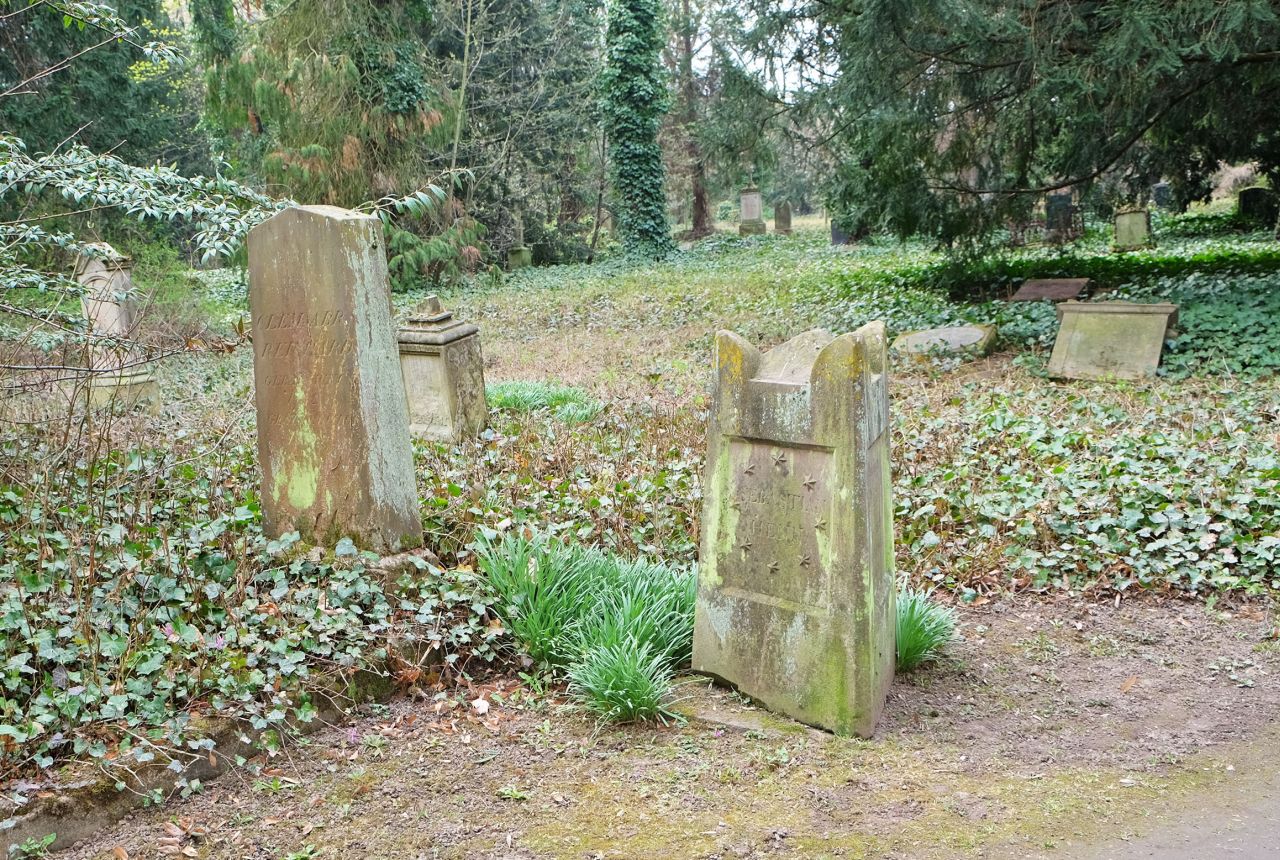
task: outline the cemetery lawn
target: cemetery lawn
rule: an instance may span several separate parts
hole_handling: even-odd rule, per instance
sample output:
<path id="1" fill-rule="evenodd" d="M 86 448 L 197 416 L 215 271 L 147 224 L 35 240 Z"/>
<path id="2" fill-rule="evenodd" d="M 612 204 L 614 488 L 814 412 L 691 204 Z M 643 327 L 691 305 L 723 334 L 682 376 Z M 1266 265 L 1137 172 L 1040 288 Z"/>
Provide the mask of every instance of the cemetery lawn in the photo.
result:
<path id="1" fill-rule="evenodd" d="M 927 249 L 889 243 L 834 250 L 803 223 L 795 238 L 713 238 L 670 262 L 529 270 L 443 297 L 460 319 L 480 324 L 489 382 L 556 384 L 577 390 L 504 386 L 485 438 L 457 448 L 418 442 L 415 453 L 425 529 L 441 568 L 427 577 L 387 574 L 356 558 L 261 538 L 249 349 L 193 353 L 158 368 L 166 400 L 159 415 L 124 415 L 75 437 L 44 424 L 18 424 L 0 491 L 0 565 L 35 561 L 39 570 L 0 595 L 5 721 L 19 728 L 0 737 L 10 801 L 59 792 L 87 775 L 112 781 L 145 750 L 198 739 L 199 716 L 222 711 L 265 727 L 316 714 L 304 691 L 357 668 L 392 669 L 401 695 L 349 725 L 286 741 L 269 756 L 88 841 L 70 857 L 145 856 L 180 843 L 207 857 L 962 856 L 1020 856 L 1156 826 L 1151 816 L 1204 807 L 1206 798 L 1255 779 L 1250 763 L 1280 755 L 1272 720 L 1280 705 L 1280 386 L 1280 249 L 1260 236 L 1163 239 L 1158 250 L 1113 256 L 1099 235 L 1069 254 L 1032 250 L 958 270 Z M 892 333 L 952 322 L 997 322 L 1003 339 L 992 357 L 895 368 L 891 392 L 897 570 L 958 609 L 963 639 L 943 663 L 898 679 L 875 741 L 840 740 L 764 716 L 694 680 L 679 688 L 688 723 L 603 728 L 512 659 L 466 545 L 525 524 L 621 553 L 685 565 L 695 562 L 710 356 L 715 329 L 731 328 L 767 348 L 816 324 L 842 331 L 884 317 Z M 1129 384 L 1053 383 L 1043 373 L 1055 326 L 1052 306 L 954 299 L 946 287 L 982 286 L 992 298 L 1010 293 L 1021 277 L 1087 275 L 1114 297 L 1178 301 L 1183 319 L 1160 380 Z M 243 284 L 232 274 L 179 275 L 200 302 L 166 291 L 154 312 L 218 345 L 244 310 Z M 15 470 L 33 469 L 67 445 L 110 453 L 104 464 L 48 475 L 38 499 L 7 489 Z M 401 663 L 406 642 L 427 640 L 452 661 L 442 674 Z M 76 674 L 32 676 L 22 642 L 38 641 Z M 27 421 L 47 405 L 6 403 L 9 417 Z M 738 728 L 695 715 L 714 708 Z M 83 605 L 87 622 L 61 635 Z M 424 295 L 396 296 L 403 313 Z"/>

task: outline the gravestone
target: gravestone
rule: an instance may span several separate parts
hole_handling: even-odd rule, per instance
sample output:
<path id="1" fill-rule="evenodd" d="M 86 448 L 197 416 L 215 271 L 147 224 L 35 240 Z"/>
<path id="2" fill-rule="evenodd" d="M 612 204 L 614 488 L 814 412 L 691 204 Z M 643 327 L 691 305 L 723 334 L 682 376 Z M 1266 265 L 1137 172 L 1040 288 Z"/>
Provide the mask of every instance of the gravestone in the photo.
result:
<path id="1" fill-rule="evenodd" d="M 487 425 L 487 408 L 484 389 L 483 367 L 478 327 L 455 320 L 453 314 L 443 308 L 437 296 L 430 296 L 423 311 L 408 318 L 406 325 L 398 333 L 399 354 L 407 398 L 411 433 L 435 440 L 453 442 L 477 436 Z"/>
<path id="2" fill-rule="evenodd" d="M 1177 322 L 1177 306 L 1170 304 L 1138 304 L 1122 302 L 1083 303 L 1067 302 L 1057 306 L 1059 329 L 1048 366 L 1049 375 L 1054 378 L 1098 380 L 1119 379 L 1138 379 L 1155 376 L 1164 344 Z"/>
<path id="3" fill-rule="evenodd" d="M 1118 212 L 1115 217 L 1114 236 L 1114 250 L 1125 251 L 1151 248 L 1155 246 L 1152 236 L 1150 213 L 1145 209 Z"/>
<path id="4" fill-rule="evenodd" d="M 841 246 L 851 244 L 851 238 L 849 234 L 834 221 L 832 221 L 830 226 L 831 236 L 831 244 L 834 246 Z"/>
<path id="5" fill-rule="evenodd" d="M 762 198 L 759 189 L 755 187 L 748 187 L 741 190 L 740 205 L 740 221 L 739 231 L 742 236 L 765 234 L 767 228 L 762 216 Z"/>
<path id="6" fill-rule="evenodd" d="M 964 325 L 933 328 L 905 333 L 895 339 L 891 348 L 894 352 L 923 356 L 940 353 L 947 354 L 968 354 L 985 355 L 990 353 L 995 344 L 997 331 L 995 325 Z"/>
<path id="7" fill-rule="evenodd" d="M 101 252 L 100 256 L 81 256 L 76 264 L 75 277 L 84 288 L 81 300 L 82 310 L 93 336 L 89 351 L 90 372 L 87 376 L 87 398 L 90 406 L 96 407 L 115 402 L 130 405 L 158 402 L 158 387 L 149 368 L 127 342 L 134 336 L 139 320 L 134 286 L 132 280 L 132 261 L 103 242 L 94 246 Z"/>
<path id="8" fill-rule="evenodd" d="M 521 218 L 515 218 L 515 235 L 513 245 L 508 250 L 507 256 L 508 260 L 508 269 L 513 271 L 518 269 L 532 266 L 532 250 L 524 245 L 524 235 L 523 222 Z"/>
<path id="9" fill-rule="evenodd" d="M 692 668 L 722 679 L 771 709 L 840 734 L 872 735 L 895 669 L 895 631 L 892 510 L 890 492 L 885 326 L 877 322 L 840 337 L 815 329 L 763 354 L 735 333 L 717 335 L 717 381 L 709 435 Z"/>
<path id="10" fill-rule="evenodd" d="M 1269 226 L 1275 225 L 1280 214 L 1280 199 L 1272 189 L 1258 186 L 1242 189 L 1237 196 L 1237 212 L 1240 217 L 1262 225 Z"/>
<path id="11" fill-rule="evenodd" d="M 1172 209 L 1174 206 L 1174 199 L 1172 186 L 1167 182 L 1162 181 L 1152 185 L 1152 202 L 1158 207 L 1162 209 Z"/>
<path id="12" fill-rule="evenodd" d="M 774 217 L 775 225 L 774 229 L 776 234 L 783 235 L 792 235 L 792 211 L 789 202 L 785 201 L 779 201 L 775 206 Z"/>
<path id="13" fill-rule="evenodd" d="M 1071 193 L 1054 193 L 1046 195 L 1045 206 L 1045 224 L 1046 232 L 1050 238 L 1056 241 L 1062 241 L 1076 235 L 1074 198 Z"/>
<path id="14" fill-rule="evenodd" d="M 422 541 L 404 385 L 397 354 L 382 228 L 379 218 L 330 206 L 299 206 L 284 210 L 252 229 L 247 238 L 259 459 L 263 474 L 264 526 L 269 537 L 296 530 L 308 542 L 330 545 L 346 536 L 363 548 L 387 554 L 420 545 Z"/>
<path id="15" fill-rule="evenodd" d="M 1087 292 L 1090 282 L 1089 278 L 1060 278 L 1056 279 L 1027 279 L 1009 300 L 1011 301 L 1038 301 L 1042 300 L 1059 301 L 1074 299 Z"/>

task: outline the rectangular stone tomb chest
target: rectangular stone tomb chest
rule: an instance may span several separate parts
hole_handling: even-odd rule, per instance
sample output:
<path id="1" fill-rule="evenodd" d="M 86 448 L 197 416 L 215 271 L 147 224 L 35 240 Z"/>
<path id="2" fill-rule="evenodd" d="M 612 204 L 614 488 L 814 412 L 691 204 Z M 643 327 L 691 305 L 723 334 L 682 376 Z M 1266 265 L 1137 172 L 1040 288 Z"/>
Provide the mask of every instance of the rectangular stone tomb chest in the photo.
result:
<path id="1" fill-rule="evenodd" d="M 872 735 L 892 678 L 895 660 L 894 576 L 889 481 L 886 347 L 883 323 L 874 323 L 839 337 L 815 329 L 763 354 L 734 333 L 720 332 L 717 341 L 717 384 L 709 434 L 693 656 L 693 669 L 718 677 L 772 709 L 806 723 L 843 734 Z"/>
<path id="2" fill-rule="evenodd" d="M 1176 324 L 1178 306 L 1170 304 L 1138 304 L 1123 302 L 1103 302 L 1093 303 L 1067 302 L 1057 306 L 1059 329 L 1048 366 L 1049 375 L 1055 378 L 1105 380 L 1110 379 L 1137 379 L 1155 376 L 1165 342 Z"/>

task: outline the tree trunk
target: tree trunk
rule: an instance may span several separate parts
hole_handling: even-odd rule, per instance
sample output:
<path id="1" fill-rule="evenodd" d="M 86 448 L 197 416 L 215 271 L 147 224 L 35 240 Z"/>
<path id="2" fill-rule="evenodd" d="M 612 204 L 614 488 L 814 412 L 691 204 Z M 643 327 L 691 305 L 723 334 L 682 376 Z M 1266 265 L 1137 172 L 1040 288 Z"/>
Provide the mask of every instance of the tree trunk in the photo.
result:
<path id="1" fill-rule="evenodd" d="M 691 7 L 691 0 L 681 0 L 680 44 L 681 52 L 679 63 L 681 98 L 681 118 L 685 140 L 685 152 L 692 190 L 691 238 L 700 238 L 711 234 L 713 229 L 706 185 L 706 168 L 701 150 L 695 135 L 697 119 L 697 91 L 693 68 L 694 42 L 697 28 Z"/>

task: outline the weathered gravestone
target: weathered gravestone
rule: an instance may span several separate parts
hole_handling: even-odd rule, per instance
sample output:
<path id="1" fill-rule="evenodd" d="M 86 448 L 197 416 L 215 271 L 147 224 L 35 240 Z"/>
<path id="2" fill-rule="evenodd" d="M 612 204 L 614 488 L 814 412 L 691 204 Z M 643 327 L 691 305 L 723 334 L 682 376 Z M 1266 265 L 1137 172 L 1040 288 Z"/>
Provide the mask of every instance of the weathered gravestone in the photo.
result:
<path id="1" fill-rule="evenodd" d="M 852 240 L 850 235 L 840 226 L 833 220 L 830 225 L 831 239 L 832 246 L 841 246 L 850 244 Z"/>
<path id="2" fill-rule="evenodd" d="M 1090 278 L 1058 278 L 1056 279 L 1027 279 L 1019 288 L 1010 299 L 1010 301 L 1062 301 L 1076 298 L 1088 290 Z"/>
<path id="3" fill-rule="evenodd" d="M 891 349 L 895 352 L 921 357 L 937 353 L 983 355 L 989 354 L 995 345 L 997 330 L 994 325 L 963 325 L 941 327 L 904 333 L 894 340 Z"/>
<path id="4" fill-rule="evenodd" d="M 1048 237 L 1053 241 L 1064 241 L 1074 237 L 1078 233 L 1075 220 L 1076 210 L 1074 203 L 1074 196 L 1070 193 L 1054 193 L 1046 195 L 1045 204 L 1045 227 Z"/>
<path id="5" fill-rule="evenodd" d="M 1169 209 L 1173 208 L 1175 204 L 1172 186 L 1167 182 L 1162 181 L 1152 185 L 1152 202 L 1158 207 L 1162 209 Z"/>
<path id="6" fill-rule="evenodd" d="M 1280 214 L 1280 197 L 1271 189 L 1259 186 L 1242 189 L 1237 196 L 1237 212 L 1240 217 L 1264 226 L 1271 226 L 1275 225 Z"/>
<path id="7" fill-rule="evenodd" d="M 740 222 L 739 231 L 741 236 L 765 234 L 767 228 L 762 216 L 762 198 L 759 189 L 755 187 L 748 187 L 741 190 L 740 205 Z"/>
<path id="8" fill-rule="evenodd" d="M 1124 251 L 1151 248 L 1155 246 L 1152 236 L 1150 213 L 1145 209 L 1117 212 L 1114 224 L 1114 248 L 1118 251 Z"/>
<path id="9" fill-rule="evenodd" d="M 515 223 L 515 235 L 512 247 L 508 248 L 508 270 L 514 270 L 532 266 L 532 250 L 525 246 L 523 222 L 521 218 L 516 218 Z"/>
<path id="10" fill-rule="evenodd" d="M 736 334 L 721 331 L 717 339 L 718 379 L 710 427 L 693 653 L 693 669 L 721 678 L 775 711 L 842 734 L 872 735 L 894 672 L 895 632 L 892 511 L 889 480 L 886 347 L 883 323 L 873 323 L 840 338 L 815 329 L 763 354 Z"/>
<path id="11" fill-rule="evenodd" d="M 1056 306 L 1060 325 L 1048 366 L 1049 376 L 1056 378 L 1101 380 L 1114 379 L 1137 379 L 1155 376 L 1164 343 L 1177 322 L 1177 306 L 1170 304 L 1138 304 L 1122 302 L 1087 303 L 1067 302 Z"/>
<path id="12" fill-rule="evenodd" d="M 284 210 L 253 229 L 247 237 L 259 459 L 263 473 L 264 528 L 271 537 L 297 530 L 306 541 L 330 544 L 345 536 L 363 548 L 388 553 L 419 545 L 422 540 L 404 386 L 395 341 L 382 228 L 379 218 L 329 206 L 301 206 Z"/>
<path id="13" fill-rule="evenodd" d="M 398 335 L 399 354 L 408 402 L 411 433 L 435 440 L 451 442 L 475 437 L 486 427 L 487 415 L 480 341 L 477 327 L 454 319 L 453 314 L 443 308 L 437 296 L 429 296 L 424 311 L 410 317 Z"/>
<path id="14" fill-rule="evenodd" d="M 151 372 L 140 356 L 128 346 L 128 341 L 134 336 L 139 320 L 132 275 L 132 261 L 106 243 L 96 245 L 100 256 L 81 256 L 75 268 L 76 279 L 85 288 L 81 300 L 82 310 L 94 337 L 89 349 L 90 372 L 87 376 L 87 400 L 92 407 L 115 402 L 131 405 L 143 402 L 157 403 L 158 387 Z"/>
<path id="15" fill-rule="evenodd" d="M 783 235 L 792 235 L 792 211 L 789 202 L 785 201 L 779 201 L 775 206 L 774 215 L 775 226 L 774 228 L 776 234 Z"/>

